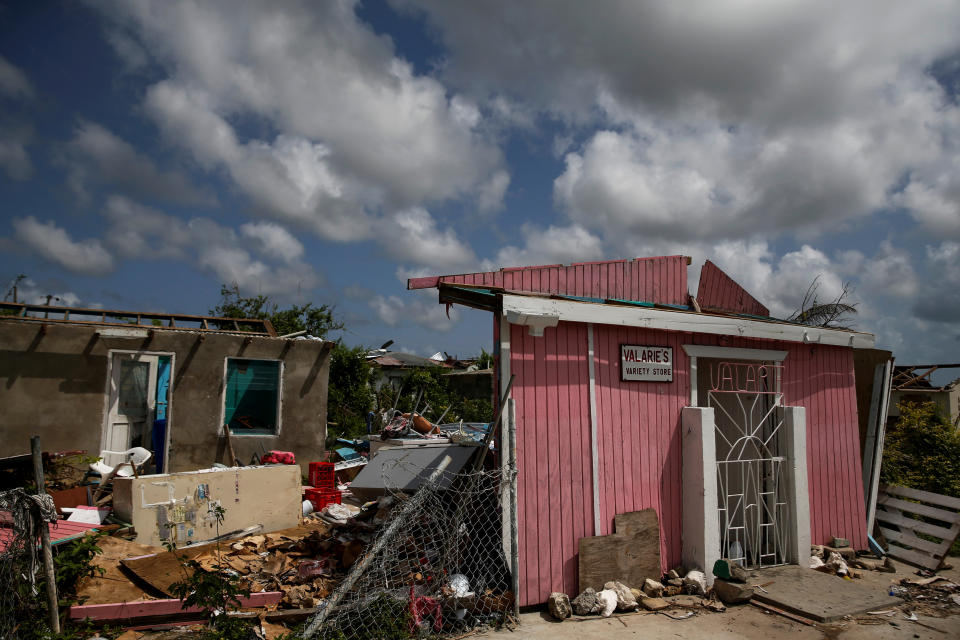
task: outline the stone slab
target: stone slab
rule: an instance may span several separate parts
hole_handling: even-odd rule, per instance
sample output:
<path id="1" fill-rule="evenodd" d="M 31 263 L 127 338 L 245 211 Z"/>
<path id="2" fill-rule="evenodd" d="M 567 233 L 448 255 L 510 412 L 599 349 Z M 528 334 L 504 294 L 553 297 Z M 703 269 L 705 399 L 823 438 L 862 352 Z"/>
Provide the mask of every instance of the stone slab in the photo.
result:
<path id="1" fill-rule="evenodd" d="M 753 599 L 818 622 L 832 622 L 848 615 L 853 616 L 902 604 L 902 600 L 888 595 L 885 589 L 856 580 L 848 580 L 795 565 L 756 570 L 749 581 L 750 585 L 761 584 L 767 593 L 756 589 Z"/>

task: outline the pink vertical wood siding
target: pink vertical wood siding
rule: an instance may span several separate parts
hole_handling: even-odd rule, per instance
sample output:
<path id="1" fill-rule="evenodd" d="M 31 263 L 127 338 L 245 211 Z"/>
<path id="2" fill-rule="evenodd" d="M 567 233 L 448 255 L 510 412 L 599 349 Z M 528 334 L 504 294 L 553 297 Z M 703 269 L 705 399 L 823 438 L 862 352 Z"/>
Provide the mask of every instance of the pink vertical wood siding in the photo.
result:
<path id="1" fill-rule="evenodd" d="M 811 522 L 811 536 L 813 544 L 827 544 L 833 536 L 848 537 L 857 549 L 867 548 L 866 514 L 863 494 L 858 419 L 855 390 L 853 351 L 849 348 L 812 345 L 790 344 L 785 348 L 790 352 L 785 362 L 783 389 L 785 396 L 785 404 L 806 407 L 807 419 L 808 479 Z"/>
<path id="2" fill-rule="evenodd" d="M 719 310 L 765 316 L 769 316 L 769 310 L 726 274 L 710 261 L 707 260 L 701 270 L 698 288 L 697 299 L 701 307 Z"/>
<path id="3" fill-rule="evenodd" d="M 687 259 L 683 255 L 600 262 L 503 269 L 499 271 L 409 279 L 408 289 L 432 288 L 441 283 L 496 287 L 512 291 L 522 291 L 607 299 L 620 299 L 682 305 L 687 304 Z"/>
<path id="4" fill-rule="evenodd" d="M 520 605 L 544 603 L 552 590 L 578 594 L 578 542 L 581 537 L 611 533 L 615 514 L 651 507 L 657 510 L 660 522 L 662 568 L 666 570 L 681 563 L 681 483 L 680 410 L 689 403 L 689 359 L 682 350 L 683 343 L 788 350 L 784 374 L 785 404 L 807 407 L 808 474 L 812 541 L 823 544 L 833 534 L 850 538 L 857 548 L 866 548 L 865 514 L 860 477 L 860 453 L 851 349 L 760 340 L 727 339 L 673 332 L 594 325 L 595 371 L 599 445 L 600 531 L 594 532 L 586 324 L 561 322 L 556 328 L 547 328 L 541 338 L 531 337 L 525 327 L 511 326 L 511 371 L 516 377 L 513 389 L 516 406 L 517 432 Z M 670 383 L 620 382 L 619 377 L 620 343 L 674 347 L 674 381 Z"/>

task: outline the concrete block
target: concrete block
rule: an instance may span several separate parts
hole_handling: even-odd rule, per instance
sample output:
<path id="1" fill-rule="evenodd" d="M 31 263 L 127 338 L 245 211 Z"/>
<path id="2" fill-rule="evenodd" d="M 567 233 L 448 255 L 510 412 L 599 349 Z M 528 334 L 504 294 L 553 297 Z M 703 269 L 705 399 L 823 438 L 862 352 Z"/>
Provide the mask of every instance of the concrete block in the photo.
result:
<path id="1" fill-rule="evenodd" d="M 272 465 L 268 466 L 208 469 L 170 474 L 146 475 L 139 478 L 118 478 L 114 480 L 113 503 L 117 517 L 133 524 L 137 534 L 136 543 L 160 547 L 168 540 L 179 547 L 211 540 L 219 534 L 258 526 L 260 532 L 269 532 L 297 526 L 302 518 L 301 485 L 300 467 L 296 465 Z M 223 522 L 218 525 L 214 513 L 217 505 L 223 509 Z"/>

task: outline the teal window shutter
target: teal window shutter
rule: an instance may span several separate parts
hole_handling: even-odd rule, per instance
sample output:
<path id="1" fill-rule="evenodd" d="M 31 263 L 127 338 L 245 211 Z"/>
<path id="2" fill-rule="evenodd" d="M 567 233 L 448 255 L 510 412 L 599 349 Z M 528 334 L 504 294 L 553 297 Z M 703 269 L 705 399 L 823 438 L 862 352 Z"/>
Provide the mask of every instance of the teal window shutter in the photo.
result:
<path id="1" fill-rule="evenodd" d="M 225 409 L 225 420 L 233 434 L 277 434 L 279 425 L 280 372 L 280 362 L 272 361 L 228 358 L 227 363 Z"/>

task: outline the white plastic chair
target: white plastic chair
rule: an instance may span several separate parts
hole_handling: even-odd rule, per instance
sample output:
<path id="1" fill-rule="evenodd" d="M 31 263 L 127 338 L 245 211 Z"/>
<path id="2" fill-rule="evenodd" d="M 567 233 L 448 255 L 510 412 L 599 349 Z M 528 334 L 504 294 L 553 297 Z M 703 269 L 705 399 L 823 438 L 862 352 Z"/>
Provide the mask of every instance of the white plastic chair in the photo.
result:
<path id="1" fill-rule="evenodd" d="M 138 470 L 152 457 L 152 453 L 147 449 L 140 447 L 135 447 L 124 451 L 113 451 L 105 450 L 100 453 L 101 460 L 90 464 L 90 469 L 100 474 L 103 479 L 111 474 L 117 465 L 124 465 L 117 471 L 116 476 L 129 477 L 134 475 L 133 469 L 128 462 L 136 466 Z"/>

